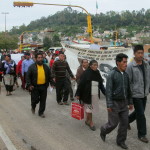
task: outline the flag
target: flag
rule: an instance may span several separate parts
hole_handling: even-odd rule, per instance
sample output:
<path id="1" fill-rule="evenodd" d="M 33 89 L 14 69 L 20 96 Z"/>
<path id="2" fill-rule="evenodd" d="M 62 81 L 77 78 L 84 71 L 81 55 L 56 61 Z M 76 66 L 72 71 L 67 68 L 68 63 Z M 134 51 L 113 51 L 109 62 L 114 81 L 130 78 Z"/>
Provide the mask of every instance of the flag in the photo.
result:
<path id="1" fill-rule="evenodd" d="M 96 9 L 98 9 L 98 4 L 96 0 Z"/>

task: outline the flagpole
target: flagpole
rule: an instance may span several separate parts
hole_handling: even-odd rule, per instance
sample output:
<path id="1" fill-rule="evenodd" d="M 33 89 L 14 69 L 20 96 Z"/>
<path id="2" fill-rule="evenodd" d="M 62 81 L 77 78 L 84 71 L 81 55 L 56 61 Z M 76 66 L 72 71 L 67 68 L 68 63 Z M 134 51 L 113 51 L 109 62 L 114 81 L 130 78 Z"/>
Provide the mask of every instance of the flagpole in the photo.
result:
<path id="1" fill-rule="evenodd" d="M 96 14 L 97 16 L 98 5 L 97 0 L 96 1 Z"/>

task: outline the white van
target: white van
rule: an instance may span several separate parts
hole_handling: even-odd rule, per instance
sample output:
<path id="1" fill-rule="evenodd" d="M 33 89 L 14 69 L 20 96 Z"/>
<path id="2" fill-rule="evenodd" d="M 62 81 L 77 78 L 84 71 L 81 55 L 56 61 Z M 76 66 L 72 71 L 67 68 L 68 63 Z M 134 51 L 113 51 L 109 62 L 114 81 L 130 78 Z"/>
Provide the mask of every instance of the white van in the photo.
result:
<path id="1" fill-rule="evenodd" d="M 61 47 L 51 47 L 50 46 L 49 51 L 55 53 L 55 51 L 59 50 L 57 51 L 59 51 L 63 48 Z"/>

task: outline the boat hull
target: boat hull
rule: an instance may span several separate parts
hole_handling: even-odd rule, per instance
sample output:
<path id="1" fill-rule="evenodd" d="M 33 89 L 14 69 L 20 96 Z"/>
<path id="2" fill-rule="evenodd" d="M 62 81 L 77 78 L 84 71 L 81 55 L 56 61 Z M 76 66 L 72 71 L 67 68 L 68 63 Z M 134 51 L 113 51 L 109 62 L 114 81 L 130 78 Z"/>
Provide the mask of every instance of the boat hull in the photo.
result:
<path id="1" fill-rule="evenodd" d="M 116 66 L 116 64 L 115 59 L 117 54 L 122 53 L 126 54 L 129 58 L 128 59 L 128 64 L 133 58 L 133 52 L 131 48 L 117 47 L 110 48 L 107 50 L 91 50 L 89 49 L 76 47 L 68 45 L 63 45 L 62 43 L 63 49 L 64 47 L 66 51 L 65 53 L 67 57 L 67 60 L 74 74 L 75 74 L 78 67 L 79 67 L 80 63 L 83 59 L 91 60 L 95 60 L 97 61 L 99 65 L 99 69 L 103 77 L 106 78 L 108 74 L 108 73 L 112 68 Z"/>

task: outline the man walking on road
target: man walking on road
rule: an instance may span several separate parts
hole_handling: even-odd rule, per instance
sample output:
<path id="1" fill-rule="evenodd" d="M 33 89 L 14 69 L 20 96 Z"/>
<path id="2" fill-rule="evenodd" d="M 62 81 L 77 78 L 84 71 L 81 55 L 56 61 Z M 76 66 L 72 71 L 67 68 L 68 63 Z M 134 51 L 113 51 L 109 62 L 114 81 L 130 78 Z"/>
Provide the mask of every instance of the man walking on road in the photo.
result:
<path id="1" fill-rule="evenodd" d="M 51 76 L 49 68 L 46 64 L 43 64 L 43 55 L 41 53 L 37 53 L 35 57 L 36 58 L 36 62 L 29 67 L 27 74 L 27 87 L 30 89 L 31 93 L 31 110 L 34 115 L 35 113 L 36 103 L 37 105 L 40 101 L 39 109 L 38 113 L 40 117 L 45 118 L 44 112 L 45 110 L 47 94 L 47 87 L 49 86 L 49 82 L 51 82 L 52 84 Z"/>
<path id="2" fill-rule="evenodd" d="M 30 58 L 30 53 L 26 53 L 25 56 L 25 58 L 27 59 L 23 60 L 22 65 L 22 76 L 24 79 L 25 87 L 26 85 L 26 76 L 29 66 L 35 62 Z"/>
<path id="3" fill-rule="evenodd" d="M 128 74 L 125 72 L 127 65 L 127 60 L 128 56 L 122 53 L 121 53 L 116 56 L 116 63 L 117 67 L 116 67 L 112 70 L 108 76 L 106 86 L 106 98 L 108 114 L 108 123 L 107 123 L 101 127 L 101 131 L 100 136 L 101 137 L 103 141 L 105 141 L 106 135 L 107 134 L 108 134 L 118 126 L 119 123 L 118 131 L 118 134 L 116 139 L 117 145 L 124 149 L 128 149 L 128 148 L 125 143 L 126 137 L 127 137 L 128 117 L 129 110 L 128 109 L 128 104 L 130 110 L 133 109 L 131 93 L 130 87 Z"/>
<path id="4" fill-rule="evenodd" d="M 148 140 L 146 136 L 147 132 L 146 125 L 146 120 L 145 113 L 144 115 L 147 99 L 147 95 L 149 94 L 150 84 L 150 67 L 148 63 L 149 62 L 144 61 L 143 56 L 144 58 L 144 50 L 142 45 L 136 45 L 134 48 L 134 56 L 135 54 L 134 60 L 130 63 L 129 64 L 126 71 L 128 73 L 130 80 L 131 87 L 132 93 L 133 102 L 135 110 L 129 115 L 129 123 L 130 123 L 132 123 L 135 119 L 137 124 L 138 136 L 139 140 L 143 142 L 148 143 Z M 130 128 L 130 124 L 129 124 L 129 128 Z"/>
<path id="5" fill-rule="evenodd" d="M 67 70 L 69 74 L 73 79 L 75 79 L 73 74 L 67 62 L 66 60 L 65 62 L 65 56 L 63 52 L 62 52 L 60 53 L 59 54 L 59 60 L 55 61 L 52 68 L 52 76 L 54 79 L 56 83 L 56 87 L 57 103 L 60 105 L 69 105 L 67 101 L 68 101 L 69 89 L 67 79 L 67 75 L 66 77 Z M 62 94 L 63 96 L 63 102 L 61 102 L 62 98 Z"/>

